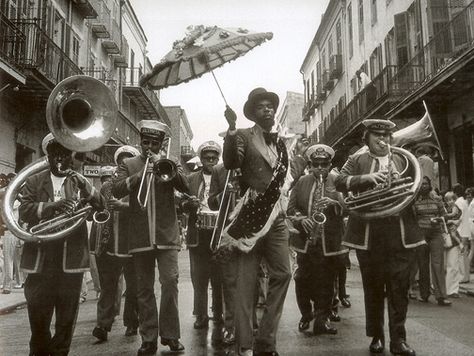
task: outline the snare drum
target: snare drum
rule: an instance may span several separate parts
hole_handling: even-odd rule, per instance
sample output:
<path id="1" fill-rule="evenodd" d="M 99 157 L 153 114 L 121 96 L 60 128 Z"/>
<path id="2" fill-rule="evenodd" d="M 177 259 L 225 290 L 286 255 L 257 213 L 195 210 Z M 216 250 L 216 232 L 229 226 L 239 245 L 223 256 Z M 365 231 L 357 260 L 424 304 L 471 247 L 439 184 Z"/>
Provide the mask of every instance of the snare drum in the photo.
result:
<path id="1" fill-rule="evenodd" d="M 202 211 L 198 213 L 198 217 L 197 221 L 198 221 L 197 227 L 200 229 L 209 230 L 213 230 L 217 222 L 218 212 L 216 211 L 206 211 L 204 212 Z"/>

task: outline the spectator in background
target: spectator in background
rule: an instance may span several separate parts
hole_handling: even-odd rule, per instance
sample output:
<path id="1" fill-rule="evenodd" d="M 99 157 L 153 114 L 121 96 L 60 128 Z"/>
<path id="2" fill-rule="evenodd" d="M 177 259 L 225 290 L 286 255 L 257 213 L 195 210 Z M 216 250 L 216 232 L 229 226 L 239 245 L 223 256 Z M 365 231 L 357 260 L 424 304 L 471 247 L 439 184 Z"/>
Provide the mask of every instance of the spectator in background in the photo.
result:
<path id="1" fill-rule="evenodd" d="M 457 228 L 459 224 L 461 215 L 461 211 L 455 204 L 457 197 L 452 190 L 444 194 L 445 206 L 447 211 L 446 222 L 449 231 L 452 237 L 453 246 L 445 251 L 446 273 L 446 290 L 448 297 L 456 298 L 459 297 L 459 284 L 462 278 L 460 271 L 460 257 L 463 246 L 460 240 L 459 235 L 457 232 Z"/>
<path id="2" fill-rule="evenodd" d="M 422 145 L 415 150 L 415 155 L 419 162 L 422 173 L 422 176 L 426 176 L 430 179 L 432 186 L 434 190 L 438 187 L 435 181 L 435 175 L 434 162 L 431 156 L 432 151 L 430 147 L 426 145 Z"/>
<path id="3" fill-rule="evenodd" d="M 470 204 L 472 200 L 472 191 L 469 189 L 465 191 L 463 186 L 458 183 L 453 186 L 453 191 L 458 197 L 456 204 L 461 211 L 461 216 L 459 225 L 457 230 L 460 236 L 461 236 L 462 242 L 465 247 L 461 254 L 460 268 L 462 276 L 462 279 L 460 283 L 468 283 L 470 280 L 470 258 L 472 258 L 471 234 L 469 220 L 469 214 L 468 209 Z"/>
<path id="4" fill-rule="evenodd" d="M 446 283 L 444 267 L 444 242 L 442 234 L 441 219 L 446 215 L 443 203 L 440 197 L 433 193 L 431 183 L 428 177 L 424 176 L 422 182 L 419 196 L 414 203 L 413 208 L 418 224 L 428 246 L 417 249 L 418 258 L 419 266 L 419 274 L 420 296 L 417 300 L 427 303 L 430 295 L 430 265 L 431 267 L 432 283 L 434 287 L 434 293 L 439 306 L 450 306 L 452 302 L 447 299 L 446 288 Z"/>

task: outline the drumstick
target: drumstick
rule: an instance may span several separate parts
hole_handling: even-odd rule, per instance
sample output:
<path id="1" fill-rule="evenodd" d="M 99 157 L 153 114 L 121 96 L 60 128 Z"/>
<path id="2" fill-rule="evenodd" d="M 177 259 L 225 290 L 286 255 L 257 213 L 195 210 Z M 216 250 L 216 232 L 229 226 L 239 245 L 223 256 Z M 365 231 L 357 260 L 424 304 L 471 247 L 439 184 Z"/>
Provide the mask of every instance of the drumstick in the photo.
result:
<path id="1" fill-rule="evenodd" d="M 182 198 L 183 197 L 188 199 L 189 200 L 193 200 L 196 198 L 186 193 L 182 192 L 175 192 L 175 194 L 178 198 Z M 200 202 L 198 202 L 200 206 L 207 207 L 206 205 Z"/>

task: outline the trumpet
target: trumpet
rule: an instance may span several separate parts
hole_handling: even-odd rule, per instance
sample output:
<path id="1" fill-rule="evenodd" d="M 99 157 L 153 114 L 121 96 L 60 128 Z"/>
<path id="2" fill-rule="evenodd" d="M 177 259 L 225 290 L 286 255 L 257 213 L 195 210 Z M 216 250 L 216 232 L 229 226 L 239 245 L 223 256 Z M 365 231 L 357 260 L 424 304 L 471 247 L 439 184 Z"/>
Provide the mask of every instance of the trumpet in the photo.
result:
<path id="1" fill-rule="evenodd" d="M 151 185 L 153 181 L 153 175 L 160 182 L 169 182 L 176 176 L 177 172 L 177 167 L 175 163 L 168 158 L 170 150 L 171 138 L 168 138 L 166 158 L 162 158 L 153 164 L 150 160 L 153 153 L 149 149 L 146 153 L 147 158 L 145 162 L 144 169 L 139 188 L 137 195 L 137 199 L 140 206 L 144 211 L 148 205 L 150 190 L 151 192 Z M 145 195 L 143 199 L 141 197 L 142 193 L 146 183 L 146 190 Z"/>

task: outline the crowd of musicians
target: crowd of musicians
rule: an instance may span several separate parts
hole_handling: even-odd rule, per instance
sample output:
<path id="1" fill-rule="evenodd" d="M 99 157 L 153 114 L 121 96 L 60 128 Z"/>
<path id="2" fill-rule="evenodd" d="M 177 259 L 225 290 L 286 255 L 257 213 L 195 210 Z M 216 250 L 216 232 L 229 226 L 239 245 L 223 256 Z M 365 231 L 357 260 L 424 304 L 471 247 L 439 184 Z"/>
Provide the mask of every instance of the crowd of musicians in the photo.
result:
<path id="1" fill-rule="evenodd" d="M 19 198 L 19 218 L 27 227 L 77 208 L 78 201 L 92 205 L 96 211 L 109 213 L 104 222 L 95 219 L 89 233 L 85 223 L 64 238 L 41 243 L 28 241 L 23 246 L 21 269 L 28 274 L 24 286 L 31 332 L 30 355 L 68 355 L 78 313 L 83 273 L 88 270 L 90 252 L 95 257 L 100 284 L 100 294 L 97 304 L 97 323 L 91 334 L 101 342 L 106 341 L 120 306 L 122 274 L 125 280 L 125 303 L 123 315 L 126 336 L 140 335 L 142 342 L 137 355 L 154 355 L 159 343 L 173 352 L 184 352 L 186 342 L 180 335 L 178 252 L 182 249 L 180 214 L 187 216 L 185 243 L 189 252 L 191 278 L 194 292 L 193 309 L 195 330 L 208 328 L 210 320 L 221 328 L 221 341 L 236 355 L 278 355 L 277 332 L 291 278 L 295 280 L 296 297 L 301 316 L 297 329 L 303 333 L 311 327 L 314 335 L 337 334 L 338 306 L 351 307 L 345 287 L 349 248 L 355 249 L 362 277 L 366 319 L 366 335 L 370 338 L 369 351 L 381 354 L 385 348 L 384 301 L 388 303 L 389 349 L 395 355 L 416 355 L 408 343 L 405 323 L 414 267 L 418 261 L 420 280 L 420 299 L 426 302 L 430 294 L 430 270 L 422 260 L 431 257 L 431 272 L 437 300 L 440 305 L 448 305 L 443 255 L 443 221 L 447 221 L 449 230 L 456 231 L 461 213 L 454 202 L 444 209 L 441 198 L 432 191 L 429 177 L 424 178 L 420 197 L 401 212 L 385 218 L 366 220 L 347 214 L 342 194 L 362 191 L 387 182 L 389 172 L 402 171 L 404 162 L 387 151 L 395 125 L 389 120 L 365 120 L 364 143 L 369 147 L 346 158 L 328 146 L 280 136 L 275 132 L 275 113 L 279 104 L 278 95 L 258 87 L 249 94 L 243 109 L 246 118 L 256 124 L 243 130 L 236 127 L 237 114 L 228 106 L 224 114 L 229 126 L 222 144 L 212 141 L 201 143 L 198 152 L 202 168 L 186 176 L 178 162 L 174 164 L 172 176 L 162 179 L 154 168 L 162 159 L 162 146 L 171 133 L 166 124 L 152 120 L 140 121 L 140 150 L 130 146 L 119 147 L 114 156 L 116 166 L 102 167 L 100 191 L 73 168 L 74 153 L 64 147 L 49 133 L 43 141 L 42 147 L 51 168 L 28 178 Z M 155 274 L 158 270 L 161 291 L 158 305 L 155 296 Z M 470 235 L 457 241 L 458 248 L 466 249 Z M 54 336 L 50 333 L 53 312 L 55 316 Z M 296 258 L 296 269 L 292 270 L 292 257 Z M 449 195 L 446 200 L 453 202 L 457 197 Z M 261 301 L 262 285 L 266 297 Z"/>

